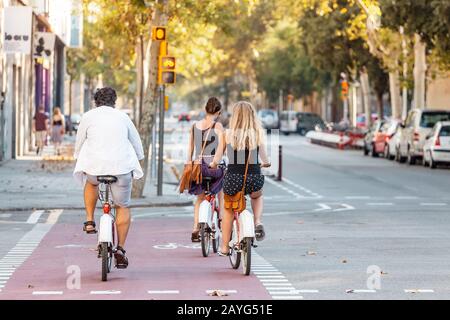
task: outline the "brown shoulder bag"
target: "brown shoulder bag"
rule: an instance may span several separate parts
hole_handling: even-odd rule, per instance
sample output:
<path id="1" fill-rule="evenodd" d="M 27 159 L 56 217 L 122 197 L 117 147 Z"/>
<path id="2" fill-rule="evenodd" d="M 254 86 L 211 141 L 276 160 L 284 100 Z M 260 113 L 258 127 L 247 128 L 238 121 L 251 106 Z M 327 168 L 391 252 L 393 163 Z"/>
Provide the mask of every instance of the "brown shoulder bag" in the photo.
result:
<path id="1" fill-rule="evenodd" d="M 191 132 L 191 153 L 190 158 L 191 160 L 187 162 L 184 167 L 183 173 L 180 180 L 179 188 L 179 192 L 182 193 L 186 190 L 190 189 L 193 183 L 200 184 L 202 180 L 201 165 L 201 159 L 209 137 L 210 132 L 214 125 L 214 123 L 209 129 L 207 135 L 202 147 L 201 152 L 197 160 L 192 160 L 192 156 L 194 151 L 194 128 L 195 124 L 193 124 Z"/>

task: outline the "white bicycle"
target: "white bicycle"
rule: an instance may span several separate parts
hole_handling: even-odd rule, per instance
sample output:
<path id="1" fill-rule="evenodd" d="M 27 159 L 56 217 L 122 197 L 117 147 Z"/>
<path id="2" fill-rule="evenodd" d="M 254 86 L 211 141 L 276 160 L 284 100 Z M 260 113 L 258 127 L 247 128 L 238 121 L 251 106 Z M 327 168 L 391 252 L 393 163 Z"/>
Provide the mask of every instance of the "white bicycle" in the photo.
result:
<path id="1" fill-rule="evenodd" d="M 218 253 L 220 238 L 221 231 L 220 224 L 220 212 L 217 203 L 216 195 L 210 192 L 210 184 L 213 179 L 209 177 L 203 177 L 203 181 L 206 183 L 205 198 L 200 205 L 199 210 L 199 216 L 200 234 L 202 253 L 205 258 L 209 255 L 211 243 L 212 241 L 213 252 Z"/>
<path id="2" fill-rule="evenodd" d="M 251 247 L 258 247 L 254 244 L 255 236 L 254 218 L 252 213 L 247 209 L 239 213 L 240 212 L 234 211 L 234 217 L 231 241 L 229 242 L 230 252 L 229 259 L 233 269 L 238 269 L 242 259 L 243 271 L 243 275 L 249 275 L 251 271 Z"/>
<path id="3" fill-rule="evenodd" d="M 102 275 L 101 277 L 102 281 L 107 281 L 107 274 L 111 272 L 113 259 L 114 259 L 114 250 L 116 246 L 116 240 L 117 238 L 115 220 L 116 217 L 115 208 L 111 194 L 111 184 L 117 182 L 117 177 L 113 176 L 98 176 L 96 181 L 100 182 L 99 191 L 99 199 L 102 203 L 103 213 L 100 219 L 98 234 L 98 258 L 101 258 L 102 271 Z"/>

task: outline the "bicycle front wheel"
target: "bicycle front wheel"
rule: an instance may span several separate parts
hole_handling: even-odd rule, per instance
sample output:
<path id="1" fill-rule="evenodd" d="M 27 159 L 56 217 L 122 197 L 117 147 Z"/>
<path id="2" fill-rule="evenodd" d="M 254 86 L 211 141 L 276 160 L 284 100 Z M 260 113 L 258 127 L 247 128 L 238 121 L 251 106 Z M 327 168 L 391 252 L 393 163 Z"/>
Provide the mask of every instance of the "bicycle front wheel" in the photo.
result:
<path id="1" fill-rule="evenodd" d="M 238 269 L 240 265 L 241 259 L 241 251 L 239 245 L 235 245 L 237 241 L 237 231 L 236 222 L 233 223 L 233 228 L 231 237 L 232 241 L 232 245 L 230 249 L 230 254 L 229 258 L 233 269 Z"/>
<path id="2" fill-rule="evenodd" d="M 200 230 L 201 243 L 202 253 L 204 257 L 208 257 L 210 250 L 210 234 L 206 223 L 201 223 Z"/>
<path id="3" fill-rule="evenodd" d="M 252 238 L 247 237 L 243 240 L 242 247 L 243 268 L 243 274 L 245 275 L 249 275 L 251 271 L 251 254 L 252 242 Z"/>
<path id="4" fill-rule="evenodd" d="M 100 246 L 101 255 L 102 263 L 102 281 L 107 281 L 107 275 L 109 271 L 110 255 L 109 256 L 108 243 L 106 242 L 102 242 Z"/>

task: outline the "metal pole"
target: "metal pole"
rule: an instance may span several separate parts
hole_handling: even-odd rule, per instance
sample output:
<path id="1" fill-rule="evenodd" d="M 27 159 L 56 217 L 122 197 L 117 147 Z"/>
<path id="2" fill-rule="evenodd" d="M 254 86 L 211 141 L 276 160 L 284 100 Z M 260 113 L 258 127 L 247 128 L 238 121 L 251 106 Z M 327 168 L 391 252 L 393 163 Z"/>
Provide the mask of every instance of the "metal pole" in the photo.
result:
<path id="1" fill-rule="evenodd" d="M 157 189 L 157 196 L 162 196 L 163 194 L 163 167 L 163 156 L 164 134 L 164 110 L 165 112 L 164 104 L 165 86 L 161 85 L 159 89 L 160 94 L 159 107 L 160 116 L 159 117 L 159 140 L 158 165 Z"/>
<path id="2" fill-rule="evenodd" d="M 406 84 L 405 85 L 408 71 L 407 56 L 408 53 L 404 34 L 404 30 L 403 26 L 400 26 L 400 32 L 402 40 L 402 44 L 403 58 L 404 62 L 403 63 L 403 78 L 402 99 L 402 119 L 405 120 L 407 115 L 408 109 L 407 89 Z"/>
<path id="3" fill-rule="evenodd" d="M 277 181 L 282 181 L 282 145 L 279 145 L 279 151 L 278 158 L 279 156 L 278 163 L 278 172 Z"/>
<path id="4" fill-rule="evenodd" d="M 157 140 L 156 138 L 157 130 L 156 130 L 158 111 L 156 107 L 153 113 L 152 136 L 151 149 L 151 153 L 150 174 L 151 181 L 154 182 L 156 175 L 156 144 Z"/>

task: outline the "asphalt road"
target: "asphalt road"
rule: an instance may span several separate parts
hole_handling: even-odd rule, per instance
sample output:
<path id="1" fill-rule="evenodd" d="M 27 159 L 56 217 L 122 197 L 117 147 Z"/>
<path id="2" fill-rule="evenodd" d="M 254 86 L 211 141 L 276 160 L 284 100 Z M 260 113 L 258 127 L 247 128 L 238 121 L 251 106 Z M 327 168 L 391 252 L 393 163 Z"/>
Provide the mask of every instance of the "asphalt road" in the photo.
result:
<path id="1" fill-rule="evenodd" d="M 227 259 L 215 256 L 202 259 L 200 247 L 190 244 L 190 230 L 192 222 L 192 207 L 134 209 L 133 224 L 127 249 L 131 264 L 128 270 L 113 270 L 107 283 L 100 283 L 100 264 L 92 250 L 95 245 L 95 237 L 89 237 L 80 232 L 84 214 L 79 211 L 13 212 L 0 214 L 0 299 L 187 299 L 386 299 L 450 299 L 450 169 L 432 170 L 418 166 L 401 165 L 391 161 L 364 157 L 360 151 L 341 151 L 309 144 L 303 137 L 281 137 L 284 153 L 284 181 L 280 183 L 266 177 L 264 221 L 268 235 L 255 251 L 255 272 L 247 278 L 238 270 L 232 270 Z M 72 288 L 67 283 L 70 266 L 79 266 L 81 270 L 81 288 Z M 207 291 L 217 289 L 228 292 L 226 297 L 211 297 Z"/>

